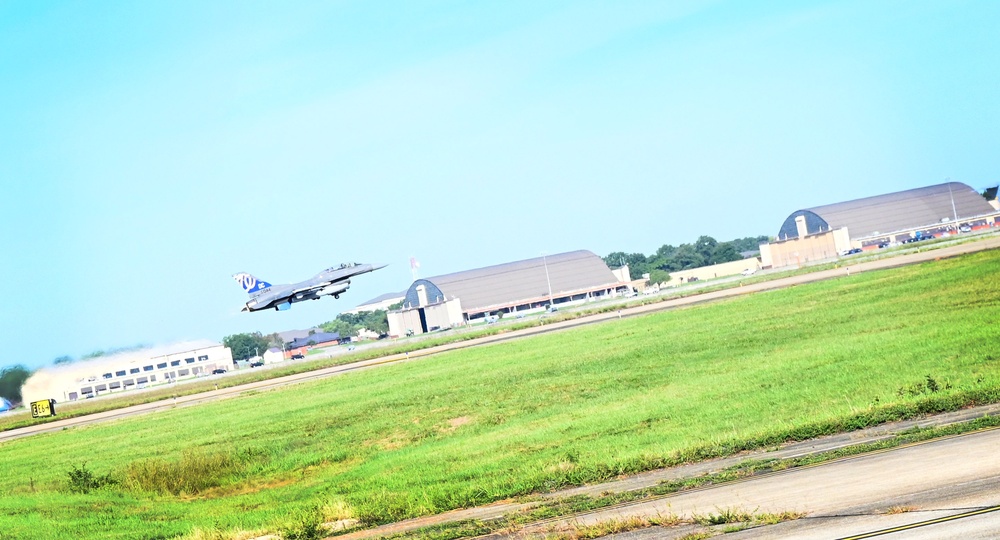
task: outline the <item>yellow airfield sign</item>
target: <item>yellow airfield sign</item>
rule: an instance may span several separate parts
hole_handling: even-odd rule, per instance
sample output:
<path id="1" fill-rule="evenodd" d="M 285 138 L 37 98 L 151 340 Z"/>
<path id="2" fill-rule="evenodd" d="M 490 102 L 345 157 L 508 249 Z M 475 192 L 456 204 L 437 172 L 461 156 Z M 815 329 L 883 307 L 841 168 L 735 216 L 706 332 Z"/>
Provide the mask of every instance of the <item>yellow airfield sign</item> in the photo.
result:
<path id="1" fill-rule="evenodd" d="M 54 416 L 56 415 L 55 408 L 55 399 L 48 399 L 46 400 L 42 400 L 31 402 L 31 410 L 32 418 L 36 418 Z"/>

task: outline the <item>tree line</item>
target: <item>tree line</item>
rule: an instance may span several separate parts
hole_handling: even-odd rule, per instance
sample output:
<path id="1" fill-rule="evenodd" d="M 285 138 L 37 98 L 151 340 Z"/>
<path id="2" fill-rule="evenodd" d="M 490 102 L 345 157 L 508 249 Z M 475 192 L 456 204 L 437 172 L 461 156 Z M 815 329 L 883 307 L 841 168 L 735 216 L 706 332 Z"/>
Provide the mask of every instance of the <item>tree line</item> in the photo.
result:
<path id="1" fill-rule="evenodd" d="M 358 336 L 360 331 L 364 329 L 379 335 L 387 334 L 389 330 L 387 312 L 383 310 L 377 310 L 373 311 L 362 311 L 356 314 L 344 313 L 338 315 L 334 320 L 321 324 L 320 328 L 327 332 L 335 332 L 339 333 L 341 337 Z"/>
<path id="2" fill-rule="evenodd" d="M 758 252 L 760 243 L 769 241 L 769 237 L 765 236 L 747 237 L 719 243 L 714 237 L 702 235 L 693 243 L 686 243 L 675 246 L 666 243 L 649 256 L 642 253 L 613 252 L 603 258 L 606 264 L 611 267 L 618 267 L 628 265 L 632 276 L 650 275 L 650 281 L 656 283 L 669 281 L 669 273 L 684 270 L 743 259 L 743 252 Z"/>
<path id="3" fill-rule="evenodd" d="M 246 360 L 252 357 L 261 355 L 270 348 L 274 347 L 279 348 L 283 348 L 285 344 L 281 337 L 276 333 L 264 335 L 260 331 L 249 333 L 241 333 L 227 336 L 223 338 L 223 345 L 230 349 L 234 361 Z"/>
<path id="4" fill-rule="evenodd" d="M 358 336 L 361 330 L 365 329 L 380 335 L 388 333 L 388 325 L 387 312 L 382 310 L 364 311 L 355 314 L 343 313 L 338 315 L 334 320 L 323 323 L 318 327 L 325 332 L 337 332 L 342 338 Z M 261 354 L 271 347 L 282 348 L 286 345 L 278 333 L 264 335 L 258 332 L 229 335 L 223 338 L 223 345 L 230 348 L 234 361 L 242 361 Z"/>

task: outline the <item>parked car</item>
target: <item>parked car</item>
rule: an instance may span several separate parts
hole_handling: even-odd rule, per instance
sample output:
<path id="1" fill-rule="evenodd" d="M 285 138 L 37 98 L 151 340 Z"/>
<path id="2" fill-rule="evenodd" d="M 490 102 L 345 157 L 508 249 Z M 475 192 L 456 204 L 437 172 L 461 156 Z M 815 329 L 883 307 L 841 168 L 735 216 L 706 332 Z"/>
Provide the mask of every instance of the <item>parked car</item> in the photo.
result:
<path id="1" fill-rule="evenodd" d="M 227 370 L 222 368 L 219 368 L 214 370 L 210 373 L 215 374 L 223 374 L 227 373 Z"/>
<path id="2" fill-rule="evenodd" d="M 304 358 L 304 354 L 300 353 L 294 353 L 291 355 L 291 359 L 302 359 Z"/>
<path id="3" fill-rule="evenodd" d="M 959 227 L 959 231 L 964 233 L 973 231 L 972 230 L 972 228 L 968 225 L 964 225 L 964 224 Z"/>
<path id="4" fill-rule="evenodd" d="M 750 276 L 756 273 L 757 269 L 755 268 L 746 268 L 742 273 L 743 276 Z"/>
<path id="5" fill-rule="evenodd" d="M 261 360 L 253 362 L 252 362 L 248 365 L 251 367 L 260 367 L 264 365 L 264 362 Z"/>

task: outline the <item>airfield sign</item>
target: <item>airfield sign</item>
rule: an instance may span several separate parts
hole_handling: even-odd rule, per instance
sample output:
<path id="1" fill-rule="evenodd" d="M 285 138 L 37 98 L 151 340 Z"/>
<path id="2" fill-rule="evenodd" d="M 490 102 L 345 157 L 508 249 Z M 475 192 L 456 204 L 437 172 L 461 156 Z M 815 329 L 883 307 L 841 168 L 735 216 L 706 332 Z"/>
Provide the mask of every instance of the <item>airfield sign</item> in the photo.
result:
<path id="1" fill-rule="evenodd" d="M 55 399 L 48 399 L 46 400 L 42 400 L 31 402 L 31 412 L 32 418 L 36 418 L 54 416 L 56 415 L 55 408 Z"/>

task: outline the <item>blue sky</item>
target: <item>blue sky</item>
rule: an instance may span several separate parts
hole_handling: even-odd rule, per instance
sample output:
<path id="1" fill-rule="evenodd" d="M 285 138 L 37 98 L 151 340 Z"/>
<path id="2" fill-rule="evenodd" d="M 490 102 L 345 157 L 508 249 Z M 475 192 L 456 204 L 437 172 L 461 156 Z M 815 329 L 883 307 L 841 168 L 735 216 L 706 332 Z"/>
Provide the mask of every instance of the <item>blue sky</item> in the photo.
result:
<path id="1" fill-rule="evenodd" d="M 784 218 L 796 209 L 954 180 L 979 188 L 997 185 L 1000 69 L 1000 3 L 989 1 L 708 2 L 551 1 L 303 2 L 45 2 L 0 0 L 0 242 L 0 279 L 8 287 L 0 318 L 6 341 L 0 364 L 37 367 L 61 355 L 77 356 L 99 349 L 310 327 L 383 292 L 404 290 L 410 283 L 409 257 L 417 257 L 424 277 L 569 250 L 654 252 L 660 245 L 691 242 L 704 233 L 721 240 L 776 232 Z M 357 279 L 342 299 L 297 304 L 288 312 L 238 313 L 246 296 L 230 275 L 244 270 L 274 283 L 296 281 L 344 261 L 390 263 L 387 269 Z"/>

